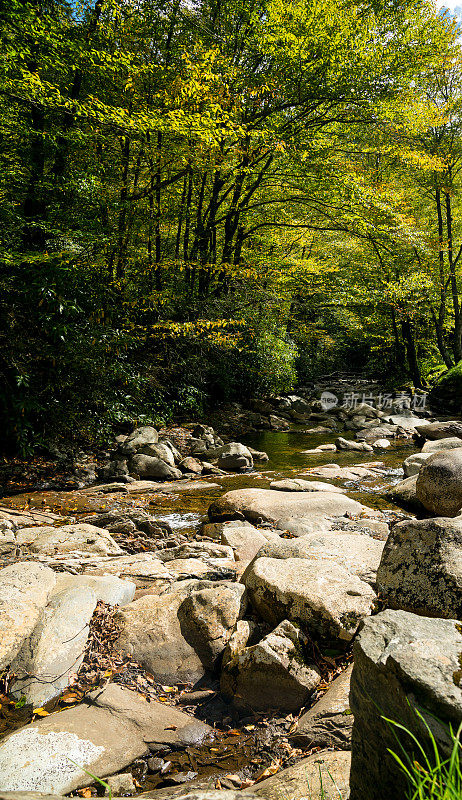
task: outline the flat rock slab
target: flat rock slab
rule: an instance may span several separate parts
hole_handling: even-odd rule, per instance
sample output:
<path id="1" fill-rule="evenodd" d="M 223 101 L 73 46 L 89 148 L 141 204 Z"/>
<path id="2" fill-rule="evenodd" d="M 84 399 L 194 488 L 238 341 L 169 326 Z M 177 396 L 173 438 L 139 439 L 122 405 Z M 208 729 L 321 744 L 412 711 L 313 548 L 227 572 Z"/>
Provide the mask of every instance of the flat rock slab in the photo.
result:
<path id="1" fill-rule="evenodd" d="M 273 523 L 284 517 L 301 517 L 312 515 L 319 517 L 324 516 L 338 516 L 349 513 L 354 514 L 360 513 L 364 508 L 361 504 L 343 495 L 333 492 L 286 492 L 268 489 L 251 488 L 231 491 L 212 504 L 209 509 L 209 516 L 211 520 L 217 520 L 242 516 L 251 522 L 262 521 Z"/>
<path id="2" fill-rule="evenodd" d="M 0 573 L 0 669 L 9 666 L 19 651 L 23 643 L 30 635 L 34 629 L 47 602 L 55 587 L 56 581 L 55 573 L 49 568 L 33 562 L 23 562 L 3 568 Z"/>
<path id="3" fill-rule="evenodd" d="M 27 548 L 32 552 L 52 555 L 58 553 L 63 553 L 75 551 L 92 553 L 104 555 L 115 555 L 124 553 L 106 529 L 83 523 L 78 523 L 59 527 L 47 527 L 25 528 L 17 532 L 16 539 L 18 544 Z"/>
<path id="4" fill-rule="evenodd" d="M 312 475 L 318 477 L 334 480 L 356 481 L 368 478 L 376 477 L 377 473 L 372 469 L 360 466 L 344 467 L 334 464 L 321 467 L 315 467 L 304 471 L 301 475 L 303 476 Z"/>
<path id="5" fill-rule="evenodd" d="M 300 761 L 294 766 L 287 768 L 247 789 L 242 790 L 241 795 L 247 798 L 253 794 L 264 800 L 306 800 L 337 800 L 348 797 L 351 756 L 348 751 L 323 751 L 314 754 Z"/>
<path id="6" fill-rule="evenodd" d="M 24 511 L 6 506 L 0 506 L 0 520 L 7 520 L 11 522 L 15 528 L 22 528 L 28 526 L 41 525 L 39 526 L 50 525 L 56 522 L 65 522 L 66 518 L 50 512 L 34 511 L 36 510 Z"/>
<path id="7" fill-rule="evenodd" d="M 84 565 L 84 570 L 85 574 L 115 575 L 121 578 L 133 581 L 137 587 L 143 587 L 147 584 L 157 582 L 161 582 L 165 586 L 171 582 L 172 578 L 171 574 L 164 563 L 157 558 L 151 553 L 140 553 L 108 559 L 103 559 Z"/>
<path id="8" fill-rule="evenodd" d="M 343 494 L 346 490 L 327 483 L 316 481 L 308 481 L 298 478 L 294 479 L 286 479 L 272 482 L 270 485 L 270 489 L 274 489 L 279 491 L 304 492 L 314 492 L 318 491 L 339 493 Z"/>
<path id="9" fill-rule="evenodd" d="M 173 483 L 167 483 L 144 480 L 136 480 L 126 485 L 129 493 L 160 492 L 169 494 L 187 491 L 203 491 L 212 488 L 219 488 L 219 484 L 210 481 L 198 480 L 189 480 L 185 481 L 180 479 Z"/>
<path id="10" fill-rule="evenodd" d="M 186 746 L 201 743 L 212 730 L 208 726 L 169 706 L 156 702 L 149 703 L 137 693 L 111 683 L 106 689 L 91 694 L 78 706 L 42 719 L 14 732 L 0 742 L 0 784 L 5 791 L 30 791 L 59 794 L 66 794 L 93 781 L 83 768 L 101 778 L 119 771 L 139 757 L 148 754 L 150 744 L 166 744 L 170 746 Z"/>
<path id="11" fill-rule="evenodd" d="M 386 749 L 401 754 L 399 740 L 408 753 L 411 746 L 410 736 L 392 727 L 381 715 L 402 725 L 416 737 L 423 747 L 432 752 L 426 721 L 434 736 L 442 759 L 448 757 L 452 747 L 448 731 L 448 723 L 456 731 L 462 720 L 461 662 L 462 636 L 459 623 L 453 620 L 432 619 L 401 611 L 387 610 L 365 621 L 354 646 L 354 667 L 351 680 L 350 703 L 354 718 L 352 745 L 351 800 L 388 800 L 407 796 L 408 787 L 406 779 L 395 760 Z"/>
<path id="12" fill-rule="evenodd" d="M 351 665 L 333 681 L 324 695 L 305 713 L 299 718 L 296 729 L 290 734 L 290 741 L 294 746 L 306 749 L 313 747 L 330 747 L 336 749 L 351 749 L 351 739 L 353 724 L 353 717 L 349 705 L 350 682 L 353 665 Z"/>

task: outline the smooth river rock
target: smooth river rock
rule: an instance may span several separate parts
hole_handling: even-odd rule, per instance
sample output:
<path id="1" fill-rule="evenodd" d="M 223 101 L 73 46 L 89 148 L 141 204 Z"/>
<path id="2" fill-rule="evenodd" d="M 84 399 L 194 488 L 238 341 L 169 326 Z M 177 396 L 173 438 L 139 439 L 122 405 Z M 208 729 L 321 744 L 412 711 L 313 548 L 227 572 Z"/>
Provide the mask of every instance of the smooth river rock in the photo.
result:
<path id="1" fill-rule="evenodd" d="M 32 633 L 48 600 L 54 589 L 56 582 L 56 575 L 51 569 L 34 562 L 21 562 L 6 567 L 0 571 L 0 669 L 8 667 L 19 651 L 23 643 Z"/>
<path id="2" fill-rule="evenodd" d="M 211 504 L 209 511 L 210 520 L 217 520 L 237 518 L 245 518 L 254 523 L 259 521 L 275 523 L 280 519 L 286 517 L 304 517 L 310 515 L 315 517 L 338 516 L 349 513 L 358 514 L 365 508 L 359 503 L 335 492 L 287 492 L 268 489 L 250 488 L 230 491 Z"/>
<path id="3" fill-rule="evenodd" d="M 211 730 L 208 726 L 176 709 L 158 702 L 148 702 L 138 694 L 115 684 L 111 684 L 104 689 L 91 693 L 77 706 L 41 719 L 12 733 L 0 742 L 0 784 L 5 791 L 37 791 L 45 793 L 65 794 L 93 782 L 85 769 L 97 777 L 103 778 L 123 769 L 136 759 L 149 753 L 149 744 L 165 744 L 171 746 L 187 746 L 201 743 Z"/>
<path id="4" fill-rule="evenodd" d="M 246 798 L 253 794 L 263 800 L 347 800 L 348 796 L 351 756 L 348 751 L 325 751 L 313 753 L 315 754 L 301 760 L 294 765 L 280 771 L 276 774 L 242 791 L 242 796 Z M 370 800 L 365 797 L 361 800 Z"/>
<path id="5" fill-rule="evenodd" d="M 242 579 L 246 586 L 252 604 L 258 613 L 269 623 L 275 625 L 287 618 L 306 628 L 313 637 L 327 644 L 341 645 L 351 641 L 362 618 L 372 613 L 376 606 L 377 596 L 369 585 L 335 562 L 321 558 L 314 560 L 299 558 L 280 559 L 259 557 L 250 565 Z"/>
<path id="6" fill-rule="evenodd" d="M 32 552 L 50 555 L 75 551 L 106 555 L 120 555 L 124 551 L 120 548 L 107 530 L 87 523 L 77 523 L 59 527 L 42 527 L 21 529 L 16 535 L 18 544 L 26 547 Z"/>
<path id="7" fill-rule="evenodd" d="M 433 454 L 422 467 L 417 477 L 416 486 L 416 494 L 425 509 L 436 515 L 450 517 L 456 516 L 462 510 L 462 447 L 448 451 L 440 451 Z"/>

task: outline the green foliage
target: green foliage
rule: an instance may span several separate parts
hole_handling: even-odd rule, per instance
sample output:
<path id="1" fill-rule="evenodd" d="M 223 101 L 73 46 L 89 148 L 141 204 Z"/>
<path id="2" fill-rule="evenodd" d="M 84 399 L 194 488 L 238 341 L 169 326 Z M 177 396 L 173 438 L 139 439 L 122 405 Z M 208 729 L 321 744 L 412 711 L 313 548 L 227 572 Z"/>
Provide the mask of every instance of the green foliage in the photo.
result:
<path id="1" fill-rule="evenodd" d="M 77 5 L 66 0 L 13 0 L 0 7 L 0 411 L 5 418 L 3 448 L 27 450 L 56 438 L 102 443 L 117 426 L 199 415 L 215 402 L 287 390 L 325 370 L 356 368 L 420 379 L 421 368 L 434 372 L 439 357 L 448 363 L 462 341 L 462 316 L 458 311 L 458 164 L 462 154 L 458 125 L 461 77 L 458 30 L 449 17 L 438 14 L 430 0 L 346 4 L 338 0 L 201 0 L 190 6 L 175 0 L 85 0 Z M 452 208 L 452 235 L 438 236 L 435 189 Z"/>

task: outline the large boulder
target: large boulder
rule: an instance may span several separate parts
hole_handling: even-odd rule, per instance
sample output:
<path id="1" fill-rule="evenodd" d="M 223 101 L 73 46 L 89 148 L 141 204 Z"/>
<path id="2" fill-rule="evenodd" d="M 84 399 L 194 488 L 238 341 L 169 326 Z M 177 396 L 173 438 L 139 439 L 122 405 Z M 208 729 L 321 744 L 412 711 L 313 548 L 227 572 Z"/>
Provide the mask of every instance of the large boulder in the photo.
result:
<path id="1" fill-rule="evenodd" d="M 375 587 L 377 570 L 381 559 L 384 546 L 384 542 L 373 538 L 362 530 L 352 531 L 347 530 L 312 533 L 305 535 L 294 540 L 289 540 L 281 538 L 266 542 L 257 553 L 256 558 L 266 557 L 279 559 L 298 558 L 315 561 L 324 560 L 332 561 L 367 583 Z"/>
<path id="2" fill-rule="evenodd" d="M 174 455 L 170 447 L 163 443 L 149 443 L 151 444 L 146 444 L 137 450 L 137 454 L 140 454 L 158 458 L 165 462 L 171 467 L 175 467 L 175 460 Z"/>
<path id="3" fill-rule="evenodd" d="M 462 508 L 462 447 L 449 451 L 436 452 L 428 459 L 419 472 L 416 483 L 416 494 L 425 509 L 436 515 L 451 517 L 456 516 Z"/>
<path id="4" fill-rule="evenodd" d="M 205 669 L 199 656 L 195 649 L 184 637 L 180 617 L 180 608 L 191 592 L 201 586 L 197 581 L 184 581 L 185 586 L 161 595 L 146 595 L 126 606 L 117 613 L 116 620 L 120 629 L 120 634 L 115 643 L 115 649 L 137 661 L 161 683 L 169 683 L 196 682 L 205 674 Z"/>
<path id="5" fill-rule="evenodd" d="M 9 666 L 21 648 L 23 643 L 32 633 L 55 587 L 56 581 L 55 573 L 51 569 L 34 562 L 22 562 L 3 568 L 0 572 L 0 669 Z"/>
<path id="6" fill-rule="evenodd" d="M 72 676 L 77 673 L 83 661 L 89 630 L 89 624 L 97 603 L 96 595 L 90 587 L 73 587 L 53 596 L 43 612 L 32 634 L 25 642 L 11 665 L 11 670 L 16 676 L 9 689 L 15 698 L 25 697 L 27 703 L 39 708 L 67 688 Z"/>
<path id="7" fill-rule="evenodd" d="M 312 707 L 299 718 L 295 729 L 290 735 L 290 742 L 295 746 L 304 749 L 315 747 L 330 747 L 336 749 L 350 749 L 353 724 L 353 716 L 350 711 L 349 702 L 350 681 L 352 669 L 352 664 L 332 682 L 326 692 Z"/>
<path id="8" fill-rule="evenodd" d="M 163 459 L 156 456 L 144 455 L 138 453 L 130 458 L 129 467 L 130 474 L 139 476 L 140 479 L 146 479 L 153 478 L 161 480 L 175 480 L 181 478 L 182 474 L 180 470 L 166 463 Z"/>
<path id="9" fill-rule="evenodd" d="M 41 719 L 12 733 L 0 742 L 0 784 L 3 791 L 37 791 L 45 793 L 66 794 L 93 781 L 119 771 L 136 759 L 149 753 L 149 745 L 164 745 L 175 747 L 201 744 L 211 731 L 209 726 L 170 706 L 157 702 L 147 703 L 141 695 L 115 684 L 111 684 L 104 689 L 91 693 L 77 706 Z"/>
<path id="10" fill-rule="evenodd" d="M 101 528 L 85 523 L 78 523 L 57 527 L 47 527 L 25 528 L 17 532 L 16 537 L 18 544 L 26 547 L 32 552 L 51 555 L 75 551 L 91 553 L 102 555 L 118 555 L 124 553 L 106 529 Z"/>
<path id="11" fill-rule="evenodd" d="M 276 774 L 242 791 L 242 796 L 247 800 L 252 794 L 262 800 L 339 800 L 348 798 L 350 765 L 351 759 L 350 753 L 346 751 L 335 752 L 327 751 L 317 752 L 299 761 L 294 765 L 280 771 Z M 361 800 L 369 800 L 365 797 Z"/>
<path id="12" fill-rule="evenodd" d="M 432 453 L 446 450 L 450 450 L 457 449 L 461 447 L 461 439 L 458 437 L 450 437 L 446 438 L 426 441 L 422 448 L 422 453 Z"/>
<path id="13" fill-rule="evenodd" d="M 421 468 L 425 463 L 429 457 L 430 457 L 431 453 L 424 453 L 422 452 L 413 454 L 404 460 L 403 465 L 403 469 L 405 478 L 417 475 Z"/>
<path id="14" fill-rule="evenodd" d="M 424 511 L 425 509 L 417 495 L 417 482 L 418 474 L 415 474 L 395 484 L 386 491 L 385 496 L 393 500 L 396 504 L 413 511 L 420 512 Z"/>
<path id="15" fill-rule="evenodd" d="M 208 514 L 211 520 L 245 518 L 252 522 L 266 522 L 275 523 L 282 518 L 311 516 L 318 518 L 343 515 L 348 513 L 359 514 L 365 508 L 359 503 L 335 492 L 287 492 L 268 489 L 250 488 L 230 491 L 211 504 Z"/>
<path id="16" fill-rule="evenodd" d="M 234 657 L 224 663 L 221 679 L 221 691 L 228 700 L 234 700 L 239 706 L 259 710 L 278 709 L 285 712 L 298 711 L 306 702 L 321 681 L 321 675 L 315 663 L 307 659 L 308 641 L 299 628 L 285 619 L 269 634 L 256 644 L 245 648 Z"/>
<path id="17" fill-rule="evenodd" d="M 212 462 L 216 461 L 219 468 L 228 471 L 239 471 L 251 469 L 253 466 L 253 458 L 249 449 L 240 443 L 234 442 L 216 448 L 207 450 L 205 454 L 207 460 Z"/>
<path id="18" fill-rule="evenodd" d="M 389 750 L 403 757 L 403 751 L 408 754 L 411 762 L 422 757 L 408 734 L 392 725 L 388 720 L 399 723 L 412 733 L 432 758 L 432 748 L 426 723 L 432 732 L 442 758 L 448 757 L 451 749 L 448 724 L 456 731 L 462 720 L 461 664 L 462 636 L 459 623 L 453 620 L 431 619 L 400 611 L 387 610 L 365 621 L 354 646 L 354 667 L 351 682 L 350 703 L 354 718 L 352 743 L 351 800 L 387 800 L 407 797 L 409 787 L 405 776 Z"/>
<path id="19" fill-rule="evenodd" d="M 462 620 L 462 517 L 415 520 L 407 520 L 394 526 L 385 545 L 377 575 L 377 584 L 386 603 L 396 609 L 401 609 L 428 616 L 447 617 Z"/>
<path id="20" fill-rule="evenodd" d="M 418 434 L 428 440 L 436 440 L 445 439 L 451 437 L 462 439 L 462 423 L 455 421 L 448 421 L 444 422 L 438 422 L 428 423 L 421 425 L 416 425 L 415 428 Z"/>
<path id="21" fill-rule="evenodd" d="M 154 444 L 158 443 L 158 432 L 152 426 L 143 426 L 136 429 L 120 444 L 119 449 L 124 455 L 132 455 L 145 445 Z"/>
<path id="22" fill-rule="evenodd" d="M 243 579 L 253 606 L 265 620 L 274 625 L 287 618 L 307 629 L 313 637 L 325 643 L 337 646 L 351 641 L 362 618 L 373 612 L 376 606 L 376 594 L 369 585 L 337 563 L 324 558 L 315 559 L 295 558 L 290 557 L 283 560 L 279 558 L 258 557 L 247 569 Z"/>

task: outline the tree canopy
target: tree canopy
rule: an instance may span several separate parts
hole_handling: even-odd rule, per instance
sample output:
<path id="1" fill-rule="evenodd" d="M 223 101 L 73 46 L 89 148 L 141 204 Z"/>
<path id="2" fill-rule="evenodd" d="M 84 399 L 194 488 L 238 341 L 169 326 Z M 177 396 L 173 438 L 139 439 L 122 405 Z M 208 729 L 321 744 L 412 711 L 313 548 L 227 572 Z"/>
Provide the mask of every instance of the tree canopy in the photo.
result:
<path id="1" fill-rule="evenodd" d="M 100 440 L 113 423 L 131 419 L 157 420 L 192 412 L 211 402 L 281 391 L 333 369 L 356 368 L 420 384 L 462 358 L 462 311 L 459 297 L 462 245 L 460 216 L 462 63 L 457 22 L 427 0 L 377 0 L 353 4 L 338 0 L 89 0 L 10 1 L 0 4 L 0 376 L 0 402 L 11 447 L 29 448 L 53 438 Z"/>

